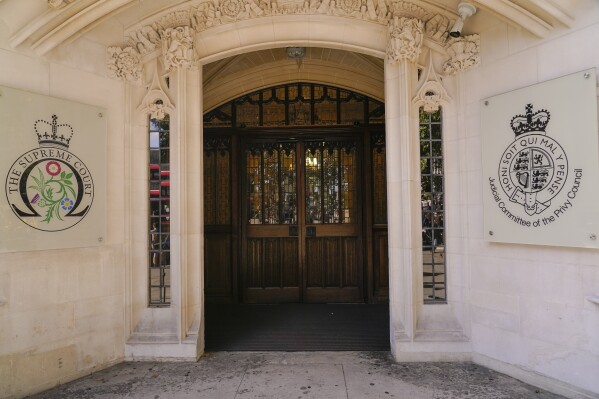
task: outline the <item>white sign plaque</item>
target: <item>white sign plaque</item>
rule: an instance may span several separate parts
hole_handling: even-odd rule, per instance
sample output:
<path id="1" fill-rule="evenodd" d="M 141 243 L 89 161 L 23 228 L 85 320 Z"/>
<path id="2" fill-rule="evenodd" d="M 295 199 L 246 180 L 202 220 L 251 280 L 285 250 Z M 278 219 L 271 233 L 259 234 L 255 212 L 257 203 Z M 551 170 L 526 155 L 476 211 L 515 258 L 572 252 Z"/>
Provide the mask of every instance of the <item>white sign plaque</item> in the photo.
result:
<path id="1" fill-rule="evenodd" d="M 599 143 L 598 136 L 596 71 L 592 69 L 485 99 L 481 103 L 483 178 L 484 225 L 486 240 L 494 242 L 518 243 L 578 247 L 599 248 Z"/>
<path id="2" fill-rule="evenodd" d="M 92 246 L 101 244 L 105 234 L 106 125 L 105 110 L 101 108 L 0 86 L 0 136 L 3 144 L 0 148 L 0 179 L 4 193 L 0 198 L 0 252 Z"/>

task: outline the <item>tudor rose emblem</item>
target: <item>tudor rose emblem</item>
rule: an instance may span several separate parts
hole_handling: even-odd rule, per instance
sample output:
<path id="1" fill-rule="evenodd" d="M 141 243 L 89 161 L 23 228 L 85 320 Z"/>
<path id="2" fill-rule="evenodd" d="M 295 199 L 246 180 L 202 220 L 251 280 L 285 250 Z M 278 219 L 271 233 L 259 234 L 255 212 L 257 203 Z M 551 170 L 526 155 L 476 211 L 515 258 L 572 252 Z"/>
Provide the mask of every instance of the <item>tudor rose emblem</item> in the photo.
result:
<path id="1" fill-rule="evenodd" d="M 6 180 L 5 189 L 8 201 L 13 212 L 23 222 L 36 229 L 51 232 L 64 230 L 74 226 L 84 218 L 91 208 L 94 196 L 94 187 L 91 173 L 82 160 L 68 150 L 74 131 L 69 124 L 58 124 L 58 115 L 52 115 L 52 121 L 38 120 L 33 124 L 38 140 L 39 148 L 31 150 L 20 156 L 10 168 Z"/>
<path id="2" fill-rule="evenodd" d="M 533 113 L 533 105 L 529 103 L 526 107 L 526 114 L 513 117 L 510 123 L 512 129 L 515 134 L 515 140 L 507 147 L 502 156 L 498 167 L 499 180 L 502 188 L 512 203 L 520 205 L 528 215 L 540 214 L 550 206 L 552 200 L 562 189 L 566 181 L 568 170 L 568 163 L 566 155 L 560 144 L 552 138 L 546 135 L 545 131 L 550 119 L 550 113 L 546 110 L 541 110 Z"/>

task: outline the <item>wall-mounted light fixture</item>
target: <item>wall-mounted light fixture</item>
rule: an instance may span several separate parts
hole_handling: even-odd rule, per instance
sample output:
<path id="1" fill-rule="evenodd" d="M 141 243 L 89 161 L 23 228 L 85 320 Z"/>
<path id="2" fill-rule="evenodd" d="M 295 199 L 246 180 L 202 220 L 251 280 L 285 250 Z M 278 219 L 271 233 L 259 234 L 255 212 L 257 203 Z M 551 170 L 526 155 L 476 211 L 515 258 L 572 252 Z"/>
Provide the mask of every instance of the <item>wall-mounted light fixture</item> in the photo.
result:
<path id="1" fill-rule="evenodd" d="M 306 48 L 304 47 L 287 47 L 286 50 L 287 57 L 295 60 L 298 67 L 298 69 L 300 69 L 304 58 L 306 54 Z"/>

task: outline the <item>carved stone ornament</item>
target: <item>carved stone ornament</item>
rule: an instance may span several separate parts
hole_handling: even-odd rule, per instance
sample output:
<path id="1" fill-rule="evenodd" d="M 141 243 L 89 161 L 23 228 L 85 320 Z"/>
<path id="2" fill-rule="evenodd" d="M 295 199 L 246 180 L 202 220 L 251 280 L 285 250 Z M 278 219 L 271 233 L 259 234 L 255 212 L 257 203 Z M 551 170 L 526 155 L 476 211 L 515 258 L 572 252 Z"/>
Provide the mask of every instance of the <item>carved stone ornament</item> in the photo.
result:
<path id="1" fill-rule="evenodd" d="M 438 111 L 440 106 L 444 103 L 448 102 L 450 98 L 440 79 L 435 70 L 433 62 L 432 51 L 429 50 L 429 61 L 425 73 L 423 73 L 417 93 L 413 100 L 413 101 L 416 106 L 422 106 L 425 112 L 430 113 Z"/>
<path id="2" fill-rule="evenodd" d="M 159 120 L 159 121 L 164 119 L 167 113 L 167 109 L 162 100 L 158 99 L 148 105 L 148 109 L 150 113 L 150 117 L 153 119 Z"/>
<path id="3" fill-rule="evenodd" d="M 130 47 L 121 48 L 119 47 L 108 47 L 107 52 L 107 67 L 109 76 L 112 77 L 128 81 L 140 81 L 142 68 L 140 61 L 140 56 L 134 48 Z"/>
<path id="4" fill-rule="evenodd" d="M 415 62 L 420 54 L 424 36 L 424 23 L 419 19 L 403 17 L 395 17 L 389 24 L 389 39 L 387 51 L 387 56 L 390 61 L 397 62 L 404 60 Z"/>
<path id="5" fill-rule="evenodd" d="M 166 70 L 169 71 L 176 67 L 189 68 L 193 65 L 194 59 L 194 31 L 188 26 L 182 26 L 178 27 L 165 29 L 162 34 L 162 52 L 164 59 L 164 65 Z"/>
<path id="6" fill-rule="evenodd" d="M 152 119 L 163 120 L 167 114 L 170 114 L 174 109 L 174 107 L 162 84 L 162 80 L 158 75 L 158 62 L 156 62 L 153 78 L 147 92 L 137 110 L 149 114 Z"/>
<path id="7" fill-rule="evenodd" d="M 464 72 L 480 64 L 480 36 L 476 34 L 449 40 L 446 48 L 448 53 L 451 58 L 443 65 L 443 73 L 446 75 L 454 75 L 460 72 Z"/>
<path id="8" fill-rule="evenodd" d="M 320 15 L 333 15 L 372 22 L 384 25 L 393 25 L 398 18 L 414 18 L 422 21 L 424 27 L 419 24 L 418 36 L 426 35 L 426 37 L 442 45 L 446 42 L 452 22 L 448 17 L 426 9 L 412 1 L 392 0 L 210 0 L 196 3 L 188 9 L 175 11 L 162 17 L 151 24 L 135 28 L 126 32 L 125 42 L 136 49 L 142 56 L 162 47 L 161 38 L 165 38 L 165 31 L 171 28 L 190 27 L 194 32 L 198 33 L 217 26 L 243 20 L 268 16 L 297 14 Z"/>
<path id="9" fill-rule="evenodd" d="M 48 5 L 53 8 L 56 9 L 58 9 L 64 7 L 69 4 L 77 0 L 47 0 Z"/>

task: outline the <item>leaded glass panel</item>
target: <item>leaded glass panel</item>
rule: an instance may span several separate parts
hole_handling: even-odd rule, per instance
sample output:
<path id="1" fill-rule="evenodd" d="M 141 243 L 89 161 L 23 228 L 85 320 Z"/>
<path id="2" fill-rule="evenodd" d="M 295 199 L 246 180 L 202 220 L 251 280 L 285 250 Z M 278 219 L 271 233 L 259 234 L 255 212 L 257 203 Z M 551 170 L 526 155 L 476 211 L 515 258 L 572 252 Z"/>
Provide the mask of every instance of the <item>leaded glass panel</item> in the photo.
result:
<path id="1" fill-rule="evenodd" d="M 227 135 L 222 137 L 206 137 L 204 141 L 204 216 L 206 225 L 228 225 L 231 221 L 231 214 L 230 169 L 230 139 Z"/>
<path id="2" fill-rule="evenodd" d="M 148 238 L 149 246 L 149 288 L 149 305 L 153 307 L 170 306 L 170 192 L 169 138 L 169 121 L 168 117 L 161 121 L 154 119 L 149 120 L 149 200 L 149 218 L 148 222 L 149 230 Z"/>
<path id="3" fill-rule="evenodd" d="M 357 159 L 355 142 L 308 142 L 306 146 L 305 156 L 306 180 L 306 223 L 313 224 L 356 223 L 356 208 L 357 192 L 356 187 Z"/>
<path id="4" fill-rule="evenodd" d="M 383 132 L 372 134 L 372 150 L 373 186 L 373 196 L 374 224 L 387 224 L 386 177 L 386 160 L 385 137 Z"/>
<path id="5" fill-rule="evenodd" d="M 237 126 L 246 127 L 255 127 L 260 125 L 260 97 L 258 93 L 255 93 L 250 95 L 245 96 L 240 99 L 235 101 L 236 122 Z"/>
<path id="6" fill-rule="evenodd" d="M 296 164 L 294 144 L 251 144 L 246 152 L 246 186 L 248 202 L 247 214 L 249 224 L 297 224 Z"/>
<path id="7" fill-rule="evenodd" d="M 257 127 L 329 125 L 384 124 L 384 106 L 381 102 L 363 95 L 334 87 L 311 83 L 298 82 L 281 86 L 277 86 L 250 93 L 221 106 L 207 113 L 204 117 L 204 128 L 221 127 Z"/>
<path id="8" fill-rule="evenodd" d="M 421 190 L 422 216 L 423 283 L 425 303 L 443 302 L 447 301 L 446 288 L 445 238 L 444 203 L 444 179 L 441 111 L 426 114 L 421 108 L 420 114 Z"/>

